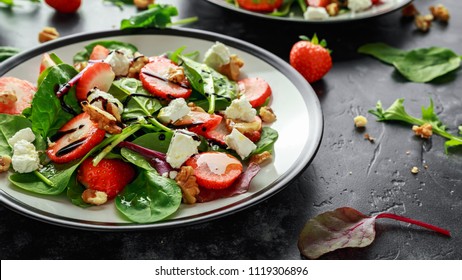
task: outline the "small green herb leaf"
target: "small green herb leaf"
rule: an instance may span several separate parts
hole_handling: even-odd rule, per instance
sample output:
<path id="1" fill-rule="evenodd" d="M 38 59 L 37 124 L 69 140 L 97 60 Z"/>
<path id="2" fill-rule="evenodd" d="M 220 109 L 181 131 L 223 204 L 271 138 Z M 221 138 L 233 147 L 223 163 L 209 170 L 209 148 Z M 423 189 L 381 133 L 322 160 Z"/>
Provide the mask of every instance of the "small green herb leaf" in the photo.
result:
<path id="1" fill-rule="evenodd" d="M 5 46 L 0 46 L 0 62 L 1 62 L 19 53 L 20 51 L 19 49 L 11 47 Z"/>
<path id="2" fill-rule="evenodd" d="M 127 19 L 122 20 L 121 23 L 120 29 L 135 28 L 165 28 L 172 23 L 171 17 L 178 15 L 178 11 L 176 7 L 166 4 L 153 4 L 148 10 L 140 12 L 137 14 Z"/>

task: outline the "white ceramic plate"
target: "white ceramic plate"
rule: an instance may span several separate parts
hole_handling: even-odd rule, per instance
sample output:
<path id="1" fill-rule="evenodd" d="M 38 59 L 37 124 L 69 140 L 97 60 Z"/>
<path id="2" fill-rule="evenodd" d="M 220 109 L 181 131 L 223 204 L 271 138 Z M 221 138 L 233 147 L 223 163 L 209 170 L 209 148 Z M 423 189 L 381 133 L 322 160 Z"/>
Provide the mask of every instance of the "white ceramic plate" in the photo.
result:
<path id="1" fill-rule="evenodd" d="M 273 161 L 262 169 L 252 182 L 249 192 L 238 196 L 195 205 L 182 205 L 177 212 L 166 220 L 151 224 L 135 224 L 128 221 L 116 211 L 114 202 L 103 206 L 83 209 L 71 204 L 64 195 L 58 196 L 45 196 L 28 193 L 11 185 L 7 179 L 7 174 L 0 175 L 0 196 L 1 202 L 16 211 L 40 220 L 66 226 L 90 229 L 113 230 L 169 227 L 199 222 L 223 216 L 255 204 L 275 193 L 286 185 L 306 167 L 313 158 L 319 146 L 323 129 L 322 114 L 318 98 L 308 83 L 284 61 L 272 54 L 251 44 L 232 38 L 212 33 L 188 29 L 170 29 L 166 30 L 112 31 L 77 35 L 50 42 L 30 51 L 22 53 L 0 64 L 0 76 L 12 76 L 36 82 L 41 54 L 45 52 L 54 52 L 66 62 L 72 62 L 72 56 L 86 45 L 96 40 L 117 40 L 131 43 L 138 47 L 141 52 L 147 55 L 154 55 L 177 49 L 182 46 L 187 46 L 187 51 L 200 51 L 202 55 L 215 41 L 220 41 L 229 46 L 231 50 L 245 61 L 243 75 L 252 77 L 259 76 L 268 81 L 273 91 L 272 107 L 279 119 L 271 126 L 279 132 L 279 138 L 275 145 L 275 155 Z"/>
<path id="2" fill-rule="evenodd" d="M 304 23 L 331 23 L 357 20 L 375 17 L 389 13 L 401 8 L 414 0 L 383 0 L 379 3 L 366 10 L 358 12 L 348 12 L 340 14 L 339 15 L 322 20 L 307 20 L 303 18 L 303 14 L 296 1 L 292 5 L 289 15 L 280 17 L 281 16 L 275 16 L 263 13 L 254 12 L 237 7 L 233 4 L 230 3 L 225 0 L 205 0 L 207 1 L 228 9 L 241 13 L 273 20 L 290 21 Z"/>

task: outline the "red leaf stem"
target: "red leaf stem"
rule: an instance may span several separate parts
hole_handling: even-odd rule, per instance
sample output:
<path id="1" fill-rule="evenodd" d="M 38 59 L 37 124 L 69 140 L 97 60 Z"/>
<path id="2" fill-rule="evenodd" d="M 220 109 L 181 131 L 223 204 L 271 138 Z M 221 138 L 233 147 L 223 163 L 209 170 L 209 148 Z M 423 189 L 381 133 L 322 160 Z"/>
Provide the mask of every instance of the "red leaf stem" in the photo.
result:
<path id="1" fill-rule="evenodd" d="M 126 148 L 138 153 L 145 157 L 150 158 L 157 158 L 161 160 L 166 161 L 166 154 L 153 150 L 149 149 L 133 143 L 131 142 L 123 141 L 117 145 L 121 148 Z"/>
<path id="2" fill-rule="evenodd" d="M 444 229 L 433 225 L 416 220 L 405 217 L 390 213 L 381 213 L 376 216 L 376 219 L 383 218 L 387 218 L 396 220 L 409 223 L 426 228 L 439 233 L 450 237 L 451 236 L 450 231 Z"/>

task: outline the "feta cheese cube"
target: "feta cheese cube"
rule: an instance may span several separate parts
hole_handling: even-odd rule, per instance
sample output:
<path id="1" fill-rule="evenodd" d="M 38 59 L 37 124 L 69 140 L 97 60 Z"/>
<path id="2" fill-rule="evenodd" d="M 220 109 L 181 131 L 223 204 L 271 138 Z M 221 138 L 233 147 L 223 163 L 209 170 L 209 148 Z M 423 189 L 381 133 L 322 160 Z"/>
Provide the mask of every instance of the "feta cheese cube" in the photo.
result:
<path id="1" fill-rule="evenodd" d="M 116 76 L 127 76 L 129 71 L 130 61 L 126 55 L 121 51 L 115 50 L 117 51 L 112 51 L 103 61 L 111 65 L 112 69 Z"/>
<path id="2" fill-rule="evenodd" d="M 348 3 L 348 7 L 351 11 L 356 12 L 364 10 L 370 8 L 372 5 L 372 1 L 370 0 L 349 0 Z"/>
<path id="3" fill-rule="evenodd" d="M 252 107 L 250 103 L 246 98 L 245 96 L 242 96 L 238 99 L 236 99 L 231 102 L 230 106 L 227 107 L 225 111 L 225 115 L 227 118 L 234 119 L 238 119 L 247 122 L 251 122 L 255 120 L 256 112 L 256 110 Z"/>
<path id="4" fill-rule="evenodd" d="M 315 7 L 309 6 L 304 14 L 304 18 L 307 20 L 323 20 L 329 18 L 329 16 L 325 8 L 323 7 Z"/>
<path id="5" fill-rule="evenodd" d="M 32 142 L 35 140 L 35 135 L 31 129 L 32 128 L 25 128 L 18 131 L 9 139 L 8 138 L 8 142 L 12 148 L 18 141 L 23 140 L 24 140 L 31 143 Z"/>
<path id="6" fill-rule="evenodd" d="M 186 102 L 184 98 L 178 98 L 171 101 L 168 106 L 164 107 L 159 111 L 158 118 L 162 123 L 172 123 L 180 119 L 185 116 L 191 111 Z"/>
<path id="7" fill-rule="evenodd" d="M 40 167 L 40 162 L 39 157 L 34 145 L 26 140 L 22 139 L 14 143 L 12 162 L 14 170 L 19 173 L 27 173 L 36 170 Z"/>
<path id="8" fill-rule="evenodd" d="M 216 70 L 222 66 L 230 63 L 230 58 L 231 54 L 229 49 L 227 46 L 220 42 L 216 42 L 212 47 L 208 49 L 204 56 L 204 63 L 210 67 L 211 67 Z"/>
<path id="9" fill-rule="evenodd" d="M 200 145 L 200 141 L 195 139 L 197 136 L 193 133 L 183 130 L 176 130 L 171 140 L 166 156 L 166 161 L 174 168 L 178 168 L 188 159 L 193 155 L 198 153 L 198 146 Z"/>
<path id="10" fill-rule="evenodd" d="M 225 142 L 228 146 L 230 148 L 236 151 L 241 158 L 241 159 L 245 159 L 252 152 L 256 149 L 257 146 L 249 139 L 244 135 L 236 129 L 234 128 L 230 134 L 226 136 L 225 137 Z"/>

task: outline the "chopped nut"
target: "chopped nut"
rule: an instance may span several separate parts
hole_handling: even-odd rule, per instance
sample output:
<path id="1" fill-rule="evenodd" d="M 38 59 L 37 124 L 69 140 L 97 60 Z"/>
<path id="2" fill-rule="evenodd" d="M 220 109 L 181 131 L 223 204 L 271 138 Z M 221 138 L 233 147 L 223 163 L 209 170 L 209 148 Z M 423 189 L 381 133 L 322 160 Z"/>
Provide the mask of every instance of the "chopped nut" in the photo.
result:
<path id="1" fill-rule="evenodd" d="M 185 78 L 184 69 L 182 66 L 179 66 L 175 67 L 170 67 L 168 70 L 168 78 L 167 76 L 168 81 L 175 83 L 181 83 L 184 79 Z"/>
<path id="2" fill-rule="evenodd" d="M 190 166 L 183 166 L 178 174 L 175 179 L 182 191 L 183 198 L 183 202 L 187 204 L 193 204 L 197 201 L 196 197 L 200 192 L 198 185 L 196 181 L 196 177 L 194 175 L 194 169 Z"/>
<path id="3" fill-rule="evenodd" d="M 326 10 L 330 17 L 331 16 L 337 16 L 339 13 L 339 5 L 336 3 L 332 3 L 326 6 Z"/>
<path id="4" fill-rule="evenodd" d="M 238 120 L 226 119 L 225 123 L 227 128 L 230 132 L 235 128 L 240 132 L 245 135 L 254 133 L 256 131 L 260 131 L 262 127 L 262 120 L 256 116 L 255 121 L 251 122 L 246 122 Z"/>
<path id="5" fill-rule="evenodd" d="M 135 53 L 135 57 L 132 62 L 129 68 L 128 73 L 128 77 L 131 78 L 138 78 L 139 74 L 140 73 L 142 68 L 149 62 L 149 58 L 145 56 L 138 53 Z"/>
<path id="6" fill-rule="evenodd" d="M 354 118 L 354 123 L 357 128 L 361 128 L 366 126 L 367 124 L 367 118 L 361 115 L 358 116 Z"/>
<path id="7" fill-rule="evenodd" d="M 46 27 L 39 33 L 38 38 L 39 42 L 42 43 L 58 38 L 60 35 L 57 30 L 53 27 Z"/>
<path id="8" fill-rule="evenodd" d="M 429 9 L 434 18 L 443 22 L 448 22 L 450 17 L 448 9 L 443 5 L 441 4 L 439 4 L 435 6 L 430 6 Z"/>
<path id="9" fill-rule="evenodd" d="M 406 6 L 402 9 L 402 15 L 405 17 L 414 17 L 420 14 L 416 7 L 415 7 L 412 3 Z"/>
<path id="10" fill-rule="evenodd" d="M 102 110 L 94 106 L 89 104 L 87 101 L 82 101 L 81 104 L 83 108 L 83 111 L 87 112 L 90 116 L 90 119 L 98 123 L 98 127 L 105 130 L 106 131 L 111 134 L 117 134 L 121 133 L 122 129 L 122 128 L 117 125 L 117 120 L 114 116 L 109 113 Z"/>
<path id="11" fill-rule="evenodd" d="M 259 115 L 264 123 L 271 123 L 275 121 L 276 121 L 276 116 L 271 108 L 267 106 L 262 106 L 259 111 Z"/>
<path id="12" fill-rule="evenodd" d="M 3 172 L 8 171 L 12 161 L 11 157 L 7 155 L 3 155 L 5 156 L 0 156 L 0 172 Z"/>
<path id="13" fill-rule="evenodd" d="M 432 125 L 428 123 L 426 123 L 421 126 L 414 125 L 412 128 L 412 129 L 415 133 L 415 135 L 422 137 L 420 138 L 425 138 L 427 139 L 431 137 L 432 135 Z"/>
<path id="14" fill-rule="evenodd" d="M 88 63 L 89 62 L 84 61 L 83 62 L 79 62 L 74 64 L 74 68 L 79 72 L 80 72 L 87 67 Z"/>
<path id="15" fill-rule="evenodd" d="M 12 104 L 16 102 L 17 100 L 16 92 L 13 90 L 7 90 L 3 91 L 0 91 L 0 104 Z"/>
<path id="16" fill-rule="evenodd" d="M 81 196 L 83 201 L 89 204 L 96 205 L 101 205 L 107 202 L 107 194 L 104 192 L 91 189 L 86 189 L 82 194 Z"/>
<path id="17" fill-rule="evenodd" d="M 206 112 L 203 108 L 198 106 L 195 103 L 191 102 L 190 102 L 186 105 L 191 108 L 191 111 L 202 112 Z"/>
<path id="18" fill-rule="evenodd" d="M 371 142 L 372 143 L 376 142 L 375 141 L 375 138 L 372 137 L 367 133 L 364 134 L 364 139 L 365 139 Z"/>
<path id="19" fill-rule="evenodd" d="M 271 153 L 267 151 L 265 151 L 259 154 L 252 155 L 250 158 L 250 163 L 255 163 L 259 165 L 266 161 L 271 159 L 272 157 Z"/>
<path id="20" fill-rule="evenodd" d="M 418 167 L 414 166 L 413 168 L 412 166 L 411 173 L 416 174 L 420 172 L 418 171 L 420 171 Z"/>
<path id="21" fill-rule="evenodd" d="M 154 3 L 154 0 L 134 0 L 133 2 L 135 6 L 139 9 L 143 10 L 148 8 L 149 5 Z"/>
<path id="22" fill-rule="evenodd" d="M 240 73 L 240 67 L 241 69 L 244 65 L 244 61 L 240 59 L 237 55 L 231 55 L 230 58 L 230 62 L 227 64 L 221 66 L 218 70 L 220 73 L 226 76 L 230 79 L 234 81 L 238 81 Z"/>
<path id="23" fill-rule="evenodd" d="M 427 169 L 430 167 L 426 164 L 424 164 L 424 168 Z"/>
<path id="24" fill-rule="evenodd" d="M 415 18 L 414 22 L 417 28 L 422 31 L 424 32 L 428 32 L 429 28 L 430 29 L 432 22 L 434 18 L 433 15 L 429 14 L 430 15 L 417 15 Z"/>

